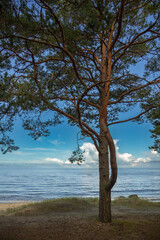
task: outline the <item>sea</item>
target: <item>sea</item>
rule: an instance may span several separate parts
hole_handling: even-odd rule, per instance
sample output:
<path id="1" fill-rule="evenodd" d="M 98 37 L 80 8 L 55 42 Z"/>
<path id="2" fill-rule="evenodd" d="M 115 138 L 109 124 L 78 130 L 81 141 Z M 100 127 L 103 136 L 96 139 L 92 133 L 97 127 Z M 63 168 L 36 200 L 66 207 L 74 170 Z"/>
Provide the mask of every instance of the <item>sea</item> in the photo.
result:
<path id="1" fill-rule="evenodd" d="M 99 180 L 98 169 L 94 168 L 86 168 L 79 166 L 72 168 L 56 168 L 51 163 L 47 164 L 34 164 L 28 163 L 26 164 L 0 164 L 0 203 L 18 202 L 27 201 L 39 201 L 47 199 L 61 198 L 66 197 L 98 197 L 99 193 Z M 118 178 L 116 183 L 112 190 L 112 199 L 122 196 L 128 197 L 130 195 L 135 194 L 142 198 L 152 201 L 160 201 L 160 168 L 119 168 L 118 173 Z"/>

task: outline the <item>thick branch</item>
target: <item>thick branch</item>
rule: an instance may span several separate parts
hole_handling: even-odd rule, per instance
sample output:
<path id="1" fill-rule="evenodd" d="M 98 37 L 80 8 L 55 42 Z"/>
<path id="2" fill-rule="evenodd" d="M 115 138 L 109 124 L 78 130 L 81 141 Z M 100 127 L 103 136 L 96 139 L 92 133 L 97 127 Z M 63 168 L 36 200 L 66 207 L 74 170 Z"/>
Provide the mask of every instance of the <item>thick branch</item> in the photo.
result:
<path id="1" fill-rule="evenodd" d="M 107 127 L 104 119 L 100 119 L 100 127 L 102 131 L 103 132 L 108 144 L 110 153 L 110 161 L 111 171 L 111 175 L 109 180 L 106 186 L 105 185 L 105 190 L 108 191 L 110 191 L 116 182 L 117 178 L 117 167 L 116 152 L 114 142 L 111 135 L 109 130 L 108 127 Z"/>

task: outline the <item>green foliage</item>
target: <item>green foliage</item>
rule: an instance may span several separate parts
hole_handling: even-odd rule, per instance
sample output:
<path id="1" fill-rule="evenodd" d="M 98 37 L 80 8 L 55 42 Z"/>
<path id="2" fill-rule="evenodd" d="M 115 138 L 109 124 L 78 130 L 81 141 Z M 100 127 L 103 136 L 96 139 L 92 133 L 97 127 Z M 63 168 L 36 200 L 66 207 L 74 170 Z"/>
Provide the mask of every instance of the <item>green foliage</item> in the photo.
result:
<path id="1" fill-rule="evenodd" d="M 73 163 L 78 163 L 76 164 L 80 165 L 85 161 L 84 152 L 85 151 L 82 151 L 78 146 L 77 150 L 73 151 L 71 157 L 69 159 L 70 162 Z"/>
<path id="2" fill-rule="evenodd" d="M 41 136 L 48 136 L 49 134 L 49 133 L 48 129 L 46 129 L 47 127 L 52 125 L 52 121 L 50 121 L 42 122 L 38 119 L 33 122 L 32 119 L 30 120 L 27 119 L 23 124 L 24 129 L 28 130 L 30 131 L 29 135 L 33 137 L 35 140 L 39 138 Z"/>
<path id="3" fill-rule="evenodd" d="M 160 152 L 160 108 L 159 106 L 159 111 L 153 112 L 153 115 L 151 116 L 149 116 L 149 118 L 153 125 L 154 129 L 152 130 L 151 131 L 152 135 L 152 139 L 153 137 L 155 141 L 154 140 L 154 145 L 150 148 L 156 150 L 159 152 Z"/>
<path id="4" fill-rule="evenodd" d="M 19 149 L 18 148 L 18 147 L 14 145 L 14 140 L 10 139 L 9 136 L 3 135 L 0 139 L 1 150 L 3 154 L 8 153 L 6 152 L 11 152 Z"/>
<path id="5" fill-rule="evenodd" d="M 147 103 L 146 104 L 142 104 L 142 108 L 145 109 L 146 109 L 154 104 L 155 106 L 157 105 L 156 109 L 153 108 L 146 116 L 146 117 L 152 124 L 153 128 L 154 129 L 150 130 L 152 134 L 151 136 L 154 140 L 154 142 L 153 146 L 150 147 L 150 149 L 153 149 L 159 152 L 160 152 L 160 95 L 157 95 L 157 93 L 153 91 L 153 92 L 150 98 L 147 99 Z"/>

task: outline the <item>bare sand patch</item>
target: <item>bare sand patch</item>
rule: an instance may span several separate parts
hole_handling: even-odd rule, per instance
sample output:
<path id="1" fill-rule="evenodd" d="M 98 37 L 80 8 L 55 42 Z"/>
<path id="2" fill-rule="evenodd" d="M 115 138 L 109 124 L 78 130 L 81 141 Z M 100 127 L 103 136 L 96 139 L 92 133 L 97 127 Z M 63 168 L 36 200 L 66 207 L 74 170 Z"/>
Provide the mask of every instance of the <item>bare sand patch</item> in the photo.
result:
<path id="1" fill-rule="evenodd" d="M 30 202 L 17 202 L 15 203 L 0 203 L 0 211 L 4 211 L 10 208 L 18 208 L 22 206 L 30 204 Z"/>

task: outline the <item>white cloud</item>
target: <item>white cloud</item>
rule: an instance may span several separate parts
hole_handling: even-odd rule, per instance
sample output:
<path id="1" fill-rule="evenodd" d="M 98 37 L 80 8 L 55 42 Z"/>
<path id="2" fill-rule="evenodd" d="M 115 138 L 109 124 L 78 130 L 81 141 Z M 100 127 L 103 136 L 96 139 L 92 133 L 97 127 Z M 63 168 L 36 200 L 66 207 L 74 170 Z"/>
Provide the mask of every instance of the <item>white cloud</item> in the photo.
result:
<path id="1" fill-rule="evenodd" d="M 88 165 L 93 165 L 93 166 L 97 165 L 98 161 L 98 152 L 94 144 L 87 142 L 88 143 L 84 143 L 80 148 L 83 152 L 84 151 L 85 162 L 83 163 L 87 166 Z"/>
<path id="2" fill-rule="evenodd" d="M 117 151 L 117 158 L 122 160 L 126 162 L 131 162 L 133 159 L 133 155 L 129 153 L 124 153 L 122 154 Z"/>
<path id="3" fill-rule="evenodd" d="M 114 140 L 116 151 L 117 159 L 120 160 L 121 160 L 128 163 L 129 162 L 133 161 L 133 155 L 130 153 L 120 153 L 119 150 L 119 146 L 118 148 L 117 143 L 120 141 L 118 140 Z"/>
<path id="4" fill-rule="evenodd" d="M 144 163 L 152 161 L 150 160 L 152 159 L 148 157 L 144 158 L 140 157 L 136 159 L 135 158 L 134 163 Z"/>
<path id="5" fill-rule="evenodd" d="M 84 163 L 86 167 L 97 166 L 98 164 L 98 152 L 94 144 L 87 142 L 88 143 L 84 143 L 80 148 L 82 151 L 86 151 L 84 153 L 85 161 Z M 119 148 L 117 144 L 119 140 L 114 140 L 116 151 L 117 158 L 120 164 L 121 163 L 128 165 L 134 161 L 135 159 L 132 154 L 128 153 L 121 153 L 119 152 Z"/>
<path id="6" fill-rule="evenodd" d="M 60 165 L 65 163 L 61 160 L 57 158 L 48 158 L 50 157 L 46 158 L 43 160 L 50 162 L 57 163 L 55 164 L 60 164 Z"/>
<path id="7" fill-rule="evenodd" d="M 53 164 L 57 164 L 61 166 L 66 167 L 70 165 L 73 166 L 74 165 L 78 165 L 75 163 L 72 164 L 69 160 L 64 161 L 58 158 L 48 158 L 50 157 L 44 159 L 44 161 L 48 162 L 52 162 Z"/>
<path id="8" fill-rule="evenodd" d="M 160 167 L 160 154 L 156 151 L 152 149 L 150 152 L 146 152 L 144 153 L 146 158 L 150 159 L 150 163 L 152 164 L 156 164 L 157 167 L 159 165 Z"/>
<path id="9" fill-rule="evenodd" d="M 143 156 L 136 157 L 134 156 L 130 153 L 120 153 L 119 150 L 119 146 L 118 148 L 117 143 L 120 141 L 118 140 L 114 140 L 115 145 L 116 149 L 117 159 L 119 163 L 120 164 L 128 166 L 142 166 L 140 165 L 149 163 L 152 164 L 152 162 L 158 161 L 160 160 L 160 156 L 159 156 L 158 152 L 152 149 L 151 152 L 147 152 L 143 154 Z"/>

